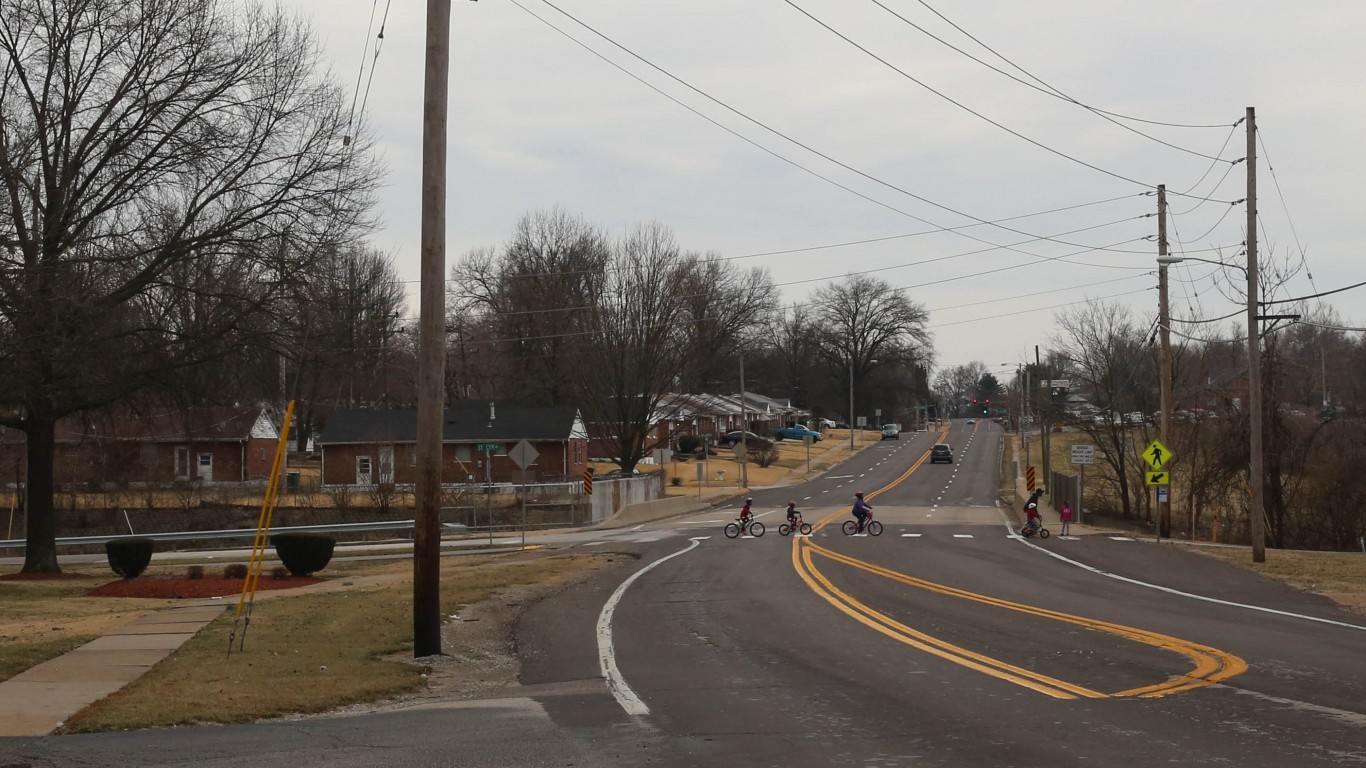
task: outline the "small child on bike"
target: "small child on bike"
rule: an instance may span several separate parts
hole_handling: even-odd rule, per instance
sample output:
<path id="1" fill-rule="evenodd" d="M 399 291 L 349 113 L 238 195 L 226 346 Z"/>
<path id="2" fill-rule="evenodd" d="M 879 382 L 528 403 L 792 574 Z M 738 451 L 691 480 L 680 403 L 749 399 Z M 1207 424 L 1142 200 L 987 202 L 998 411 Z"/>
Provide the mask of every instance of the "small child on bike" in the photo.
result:
<path id="1" fill-rule="evenodd" d="M 858 522 L 858 532 L 862 533 L 868 516 L 872 508 L 864 499 L 864 495 L 861 491 L 855 493 L 855 499 L 852 510 L 852 513 Z"/>
<path id="2" fill-rule="evenodd" d="M 795 500 L 790 500 L 787 507 L 786 516 L 788 524 L 795 527 L 800 519 L 800 514 L 797 509 Z"/>
<path id="3" fill-rule="evenodd" d="M 1036 530 L 1041 527 L 1042 521 L 1041 516 L 1038 510 L 1038 502 L 1041 495 L 1042 491 L 1036 489 L 1025 504 L 1025 509 L 1027 520 L 1025 525 L 1022 531 Z"/>
<path id="4" fill-rule="evenodd" d="M 751 509 L 751 505 L 753 501 L 752 497 L 747 497 L 745 500 L 740 513 L 740 521 L 742 525 L 746 525 L 752 520 L 753 516 Z"/>

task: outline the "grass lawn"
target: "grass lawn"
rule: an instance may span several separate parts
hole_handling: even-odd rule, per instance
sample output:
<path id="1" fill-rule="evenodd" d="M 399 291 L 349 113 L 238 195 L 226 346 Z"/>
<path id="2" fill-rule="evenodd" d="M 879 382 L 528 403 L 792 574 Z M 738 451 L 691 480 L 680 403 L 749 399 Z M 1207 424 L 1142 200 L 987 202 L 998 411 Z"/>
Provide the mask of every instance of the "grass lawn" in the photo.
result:
<path id="1" fill-rule="evenodd" d="M 423 687 L 427 668 L 404 659 L 412 651 L 411 562 L 389 562 L 357 569 L 338 583 L 344 591 L 304 592 L 257 600 L 243 650 L 226 654 L 235 619 L 230 612 L 214 622 L 151 671 L 117 693 L 89 707 L 67 721 L 67 731 L 83 732 L 202 723 L 234 723 L 291 713 L 321 712 L 354 703 L 382 699 Z M 443 558 L 441 572 L 442 613 L 449 616 L 507 586 L 554 583 L 607 566 L 606 556 L 514 554 Z"/>

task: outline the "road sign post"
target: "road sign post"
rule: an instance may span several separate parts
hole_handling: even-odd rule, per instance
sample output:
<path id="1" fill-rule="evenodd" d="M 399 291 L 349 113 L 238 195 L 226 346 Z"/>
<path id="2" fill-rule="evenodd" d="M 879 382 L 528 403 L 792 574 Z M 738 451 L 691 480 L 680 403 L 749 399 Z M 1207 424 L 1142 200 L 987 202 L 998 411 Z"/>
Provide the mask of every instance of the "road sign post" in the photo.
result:
<path id="1" fill-rule="evenodd" d="M 1169 486 L 1171 482 L 1171 473 L 1163 469 L 1174 457 L 1171 451 L 1159 440 L 1154 440 L 1141 452 L 1140 457 L 1148 466 L 1150 471 L 1145 472 L 1145 484 L 1158 489 L 1155 493 L 1155 507 L 1157 511 L 1156 530 L 1156 538 L 1160 542 L 1163 534 L 1162 527 L 1162 505 L 1165 500 L 1161 490 L 1163 486 Z"/>
<path id="2" fill-rule="evenodd" d="M 1085 473 L 1085 467 L 1095 463 L 1095 446 L 1090 444 L 1073 444 L 1071 448 L 1071 462 L 1079 468 L 1078 495 L 1076 509 L 1076 522 L 1080 525 L 1083 521 Z"/>

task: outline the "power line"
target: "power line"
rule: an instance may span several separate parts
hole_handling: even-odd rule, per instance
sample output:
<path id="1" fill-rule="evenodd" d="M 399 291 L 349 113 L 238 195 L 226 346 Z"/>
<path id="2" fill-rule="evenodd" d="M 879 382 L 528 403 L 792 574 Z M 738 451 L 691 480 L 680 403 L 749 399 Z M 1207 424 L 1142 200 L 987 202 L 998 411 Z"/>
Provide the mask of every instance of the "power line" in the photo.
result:
<path id="1" fill-rule="evenodd" d="M 1019 132 L 977 111 L 910 74 L 843 34 L 801 7 L 792 0 L 782 1 L 815 23 L 903 77 L 962 110 L 1028 143 L 1055 155 L 1105 175 L 1146 188 L 1154 188 L 1155 184 L 1147 183 L 1101 167 L 1052 147 Z"/>
<path id="2" fill-rule="evenodd" d="M 550 0 L 540 1 L 581 27 L 671 80 L 748 122 L 864 179 L 947 212 L 982 224 L 986 224 L 1023 236 L 1046 240 L 1051 239 L 1002 225 L 945 205 L 869 174 L 843 162 L 770 126 L 711 95 L 657 65 L 563 9 Z M 875 204 L 926 224 L 950 231 L 972 240 L 995 246 L 992 242 L 964 233 L 957 229 L 949 229 L 866 196 L 800 165 L 720 124 L 715 120 L 686 105 L 607 58 L 515 0 L 510 0 L 520 9 L 605 62 L 693 113 L 772 156 Z M 1061 241 L 1054 242 L 1077 248 L 1080 244 Z M 1154 185 L 1142 185 L 1150 189 Z"/>
<path id="3" fill-rule="evenodd" d="M 1159 121 L 1139 118 L 1101 109 L 1087 105 L 1069 96 L 1018 65 L 970 33 L 923 0 L 916 1 L 958 31 L 1001 60 L 1065 99 L 1082 107 L 1097 113 L 1135 122 L 1168 127 L 1189 128 L 1212 128 L 1225 127 L 1225 123 L 1207 124 L 1191 124 Z M 1241 117 L 1235 126 L 1243 121 Z"/>
<path id="4" fill-rule="evenodd" d="M 1366 281 L 1361 282 L 1336 289 L 1305 296 L 1288 299 L 1262 301 L 1258 303 L 1263 306 L 1270 305 L 1292 303 L 1314 299 L 1343 292 L 1364 286 L 1366 286 Z"/>
<path id="5" fill-rule="evenodd" d="M 1153 288 L 1147 288 L 1119 293 L 1093 299 L 1087 299 L 1061 304 L 1051 305 L 1013 312 L 931 325 L 927 325 L 926 329 L 932 329 L 1002 318 L 1043 311 L 1053 310 L 1063 307 L 1076 306 L 1098 302 L 1130 295 L 1149 292 Z"/>
<path id="6" fill-rule="evenodd" d="M 1044 87 L 1028 82 L 981 59 L 936 35 L 932 32 L 888 7 L 880 0 L 870 0 L 874 4 L 909 26 L 954 51 L 1024 86 L 1050 97 L 1078 106 L 1127 131 L 1173 149 L 1217 162 L 1235 162 L 1177 145 L 1138 130 L 1120 122 L 1110 113 L 1094 108 L 1079 101 L 1028 72 L 996 51 L 991 49 L 957 25 L 949 22 L 956 29 L 1013 67 L 1032 78 Z M 942 15 L 930 8 L 937 15 L 946 21 Z"/>

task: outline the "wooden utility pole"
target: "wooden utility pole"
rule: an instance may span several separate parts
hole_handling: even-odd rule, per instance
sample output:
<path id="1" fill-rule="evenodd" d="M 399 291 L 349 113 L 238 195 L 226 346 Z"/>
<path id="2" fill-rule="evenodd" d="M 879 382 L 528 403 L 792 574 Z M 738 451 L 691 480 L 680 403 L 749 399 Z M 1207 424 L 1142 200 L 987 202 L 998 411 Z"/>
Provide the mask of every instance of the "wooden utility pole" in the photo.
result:
<path id="1" fill-rule="evenodd" d="M 1257 563 L 1265 562 L 1263 438 L 1263 419 L 1260 362 L 1260 337 L 1258 303 L 1259 297 L 1257 249 L 1256 142 L 1255 107 L 1247 107 L 1246 114 L 1247 221 L 1246 226 L 1247 249 L 1248 399 L 1250 439 L 1250 510 L 1250 526 L 1253 561 Z"/>
<path id="2" fill-rule="evenodd" d="M 445 251 L 447 107 L 448 97 L 450 0 L 428 0 L 427 12 L 421 191 L 421 241 L 418 400 L 416 456 L 416 515 L 414 533 L 413 618 L 415 658 L 441 654 L 440 563 L 440 503 L 445 333 L 444 299 Z"/>
<path id="3" fill-rule="evenodd" d="M 1164 184 L 1157 187 L 1158 214 L 1159 312 L 1159 330 L 1161 353 L 1159 438 L 1164 445 L 1171 446 L 1169 429 L 1172 406 L 1172 360 L 1170 336 L 1168 265 L 1164 259 L 1168 254 L 1167 227 L 1167 206 Z M 1158 538 L 1170 538 L 1170 496 L 1164 504 L 1158 491 Z"/>
<path id="4" fill-rule="evenodd" d="M 739 360 L 741 414 L 742 418 L 739 464 L 739 483 L 742 488 L 748 490 L 747 465 L 747 434 L 748 430 L 747 409 L 745 390 L 744 357 L 742 353 Z"/>

